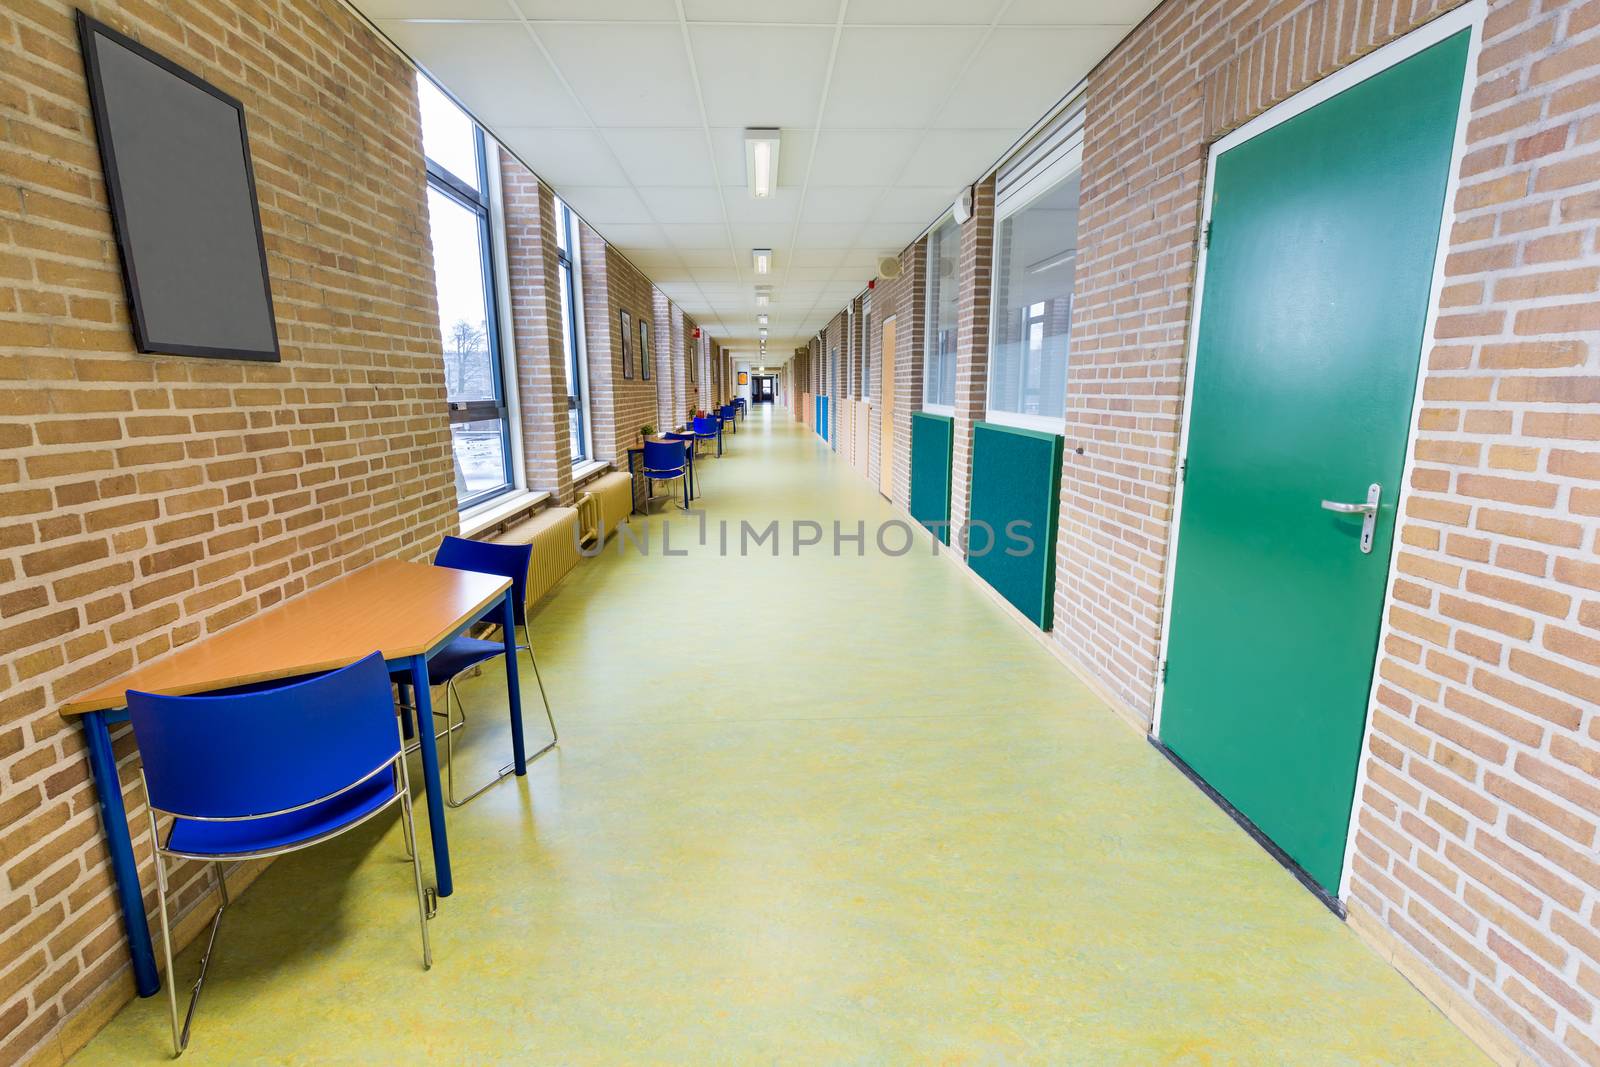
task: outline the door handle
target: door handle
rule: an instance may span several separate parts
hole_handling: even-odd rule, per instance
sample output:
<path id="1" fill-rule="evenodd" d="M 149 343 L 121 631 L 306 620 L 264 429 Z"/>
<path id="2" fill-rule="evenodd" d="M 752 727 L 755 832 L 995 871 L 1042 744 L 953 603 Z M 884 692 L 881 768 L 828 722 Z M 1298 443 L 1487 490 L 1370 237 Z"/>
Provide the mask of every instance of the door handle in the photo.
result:
<path id="1" fill-rule="evenodd" d="M 1365 502 L 1349 503 L 1323 499 L 1320 505 L 1322 509 L 1340 514 L 1362 515 L 1363 519 L 1360 543 L 1360 552 L 1370 555 L 1381 493 L 1381 484 L 1373 483 L 1369 487 Z"/>

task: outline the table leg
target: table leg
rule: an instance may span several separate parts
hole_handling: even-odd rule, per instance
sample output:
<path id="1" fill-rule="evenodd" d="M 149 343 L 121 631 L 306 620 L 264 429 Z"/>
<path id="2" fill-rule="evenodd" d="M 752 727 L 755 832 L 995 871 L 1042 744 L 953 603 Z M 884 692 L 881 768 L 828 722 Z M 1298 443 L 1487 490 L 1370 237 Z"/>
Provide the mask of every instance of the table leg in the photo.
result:
<path id="1" fill-rule="evenodd" d="M 441 897 L 451 896 L 453 885 L 445 823 L 445 810 L 431 706 L 431 696 L 426 655 L 410 656 L 409 665 L 415 697 L 416 735 L 420 745 L 429 819 L 429 826 L 436 874 L 437 894 Z"/>
<path id="2" fill-rule="evenodd" d="M 153 996 L 161 989 L 132 844 L 130 830 L 104 711 L 94 711 L 82 716 L 91 770 L 95 781 L 99 806 L 118 897 L 122 912 L 138 995 L 144 997 Z"/>
<path id="3" fill-rule="evenodd" d="M 515 772 L 518 776 L 526 775 L 526 762 L 517 656 L 513 590 L 506 591 L 502 598 L 502 625 L 505 648 L 505 666 Z"/>

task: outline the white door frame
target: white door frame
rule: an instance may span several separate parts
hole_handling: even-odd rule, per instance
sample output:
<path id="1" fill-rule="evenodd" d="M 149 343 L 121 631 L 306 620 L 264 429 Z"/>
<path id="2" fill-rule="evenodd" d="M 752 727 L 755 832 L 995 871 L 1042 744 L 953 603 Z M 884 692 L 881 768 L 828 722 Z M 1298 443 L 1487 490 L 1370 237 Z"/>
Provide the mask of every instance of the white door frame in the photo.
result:
<path id="1" fill-rule="evenodd" d="M 1467 28 L 1471 32 L 1431 284 L 1418 360 L 1406 454 L 1395 510 L 1396 524 L 1406 510 L 1415 463 L 1411 443 L 1415 438 L 1423 405 L 1422 374 L 1435 330 L 1459 182 L 1487 0 L 1471 0 L 1289 97 L 1213 144 L 1208 154 L 1200 235 L 1210 227 L 1216 163 L 1222 154 Z M 1166 684 L 1160 668 L 1167 661 L 1179 536 L 1184 494 L 1184 478 L 1177 478 L 1172 517 L 1169 521 L 1168 552 L 1151 735 L 1159 741 Z M 1194 301 L 1187 347 L 1186 379 L 1178 450 L 1179 464 L 1186 463 L 1208 250 L 1201 238 L 1194 287 Z M 1337 898 L 1347 897 L 1351 854 L 1355 842 L 1356 815 L 1366 780 L 1365 760 L 1358 757 L 1357 775 Z M 1378 682 L 1377 663 L 1392 629 L 1384 609 L 1364 717 L 1361 753 L 1366 753 L 1372 727 L 1370 713 Z M 1393 537 L 1384 600 L 1385 609 L 1392 600 L 1392 586 L 1401 540 Z"/>

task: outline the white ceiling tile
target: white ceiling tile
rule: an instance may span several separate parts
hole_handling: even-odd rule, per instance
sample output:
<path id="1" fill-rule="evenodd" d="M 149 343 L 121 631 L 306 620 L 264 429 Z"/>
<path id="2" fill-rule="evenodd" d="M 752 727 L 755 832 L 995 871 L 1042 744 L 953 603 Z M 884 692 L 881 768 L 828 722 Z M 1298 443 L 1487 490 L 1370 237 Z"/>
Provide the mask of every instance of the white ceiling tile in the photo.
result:
<path id="1" fill-rule="evenodd" d="M 816 122 L 833 34 L 831 29 L 787 26 L 761 27 L 702 24 L 689 28 L 707 121 L 712 126 L 747 127 L 810 127 Z"/>
<path id="2" fill-rule="evenodd" d="M 722 225 L 696 225 L 675 223 L 661 219 L 661 227 L 673 246 L 682 250 L 695 249 L 706 249 L 721 250 L 729 247 L 727 231 Z"/>
<path id="3" fill-rule="evenodd" d="M 720 224 L 723 220 L 721 200 L 714 189 L 705 187 L 655 186 L 637 186 L 638 192 L 656 219 L 675 223 Z"/>
<path id="4" fill-rule="evenodd" d="M 556 191 L 585 221 L 599 229 L 615 224 L 633 225 L 650 223 L 652 219 L 645 205 L 631 188 L 610 186 L 567 186 Z"/>
<path id="5" fill-rule="evenodd" d="M 807 188 L 803 219 L 804 223 L 863 222 L 869 219 L 884 194 L 883 186 L 865 186 L 857 187 L 812 185 Z"/>
<path id="6" fill-rule="evenodd" d="M 873 223 L 861 228 L 857 238 L 857 247 L 871 251 L 874 263 L 879 255 L 895 255 L 920 234 L 923 228 L 934 219 L 939 212 L 936 208 L 918 220 L 908 223 Z"/>
<path id="7" fill-rule="evenodd" d="M 676 9 L 673 0 L 513 0 L 521 12 L 531 19 L 630 20 L 676 20 Z"/>
<path id="8" fill-rule="evenodd" d="M 969 28 L 910 28 L 902 29 L 846 28 L 841 35 L 823 121 L 823 128 L 860 128 L 865 127 L 922 128 L 931 121 L 951 87 L 951 80 L 962 67 L 976 42 L 977 33 Z"/>
<path id="9" fill-rule="evenodd" d="M 623 185 L 629 182 L 604 140 L 592 129 L 520 127 L 502 125 L 495 128 L 495 135 L 552 187 L 568 185 Z"/>
<path id="10" fill-rule="evenodd" d="M 1120 25 L 1128 29 L 1140 21 L 1155 7 L 1158 0 L 1013 0 L 1000 21 L 1004 25 Z"/>
<path id="11" fill-rule="evenodd" d="M 652 249 L 661 249 L 664 245 L 664 237 L 657 226 L 653 224 L 622 224 L 612 223 L 603 228 L 600 232 L 609 241 L 626 252 L 631 258 L 637 253 Z"/>
<path id="12" fill-rule="evenodd" d="M 586 125 L 583 114 L 521 27 L 476 23 L 441 24 L 388 21 L 379 26 L 487 125 L 527 125 L 535 115 L 543 125 Z"/>
<path id="13" fill-rule="evenodd" d="M 710 187 L 715 184 L 702 130 L 698 128 L 608 128 L 600 132 L 616 154 L 624 170 L 636 184 Z"/>
<path id="14" fill-rule="evenodd" d="M 982 177 L 996 160 L 997 156 L 1013 143 L 1016 138 L 1012 129 L 986 130 L 929 130 L 922 143 L 909 161 L 907 173 L 920 183 L 956 190 Z"/>
<path id="15" fill-rule="evenodd" d="M 813 223 L 800 226 L 795 238 L 796 248 L 844 248 L 854 243 L 856 234 L 860 228 L 859 224 L 837 223 Z"/>
<path id="16" fill-rule="evenodd" d="M 793 256 L 793 262 L 796 267 L 811 267 L 826 266 L 836 268 L 847 258 L 848 250 L 843 248 L 813 248 L 797 247 Z"/>
<path id="17" fill-rule="evenodd" d="M 917 142 L 917 135 L 908 131 L 874 130 L 824 130 L 818 135 L 816 157 L 811 170 L 810 183 L 827 186 L 883 186 L 896 182 Z"/>
<path id="18" fill-rule="evenodd" d="M 1003 0 L 851 0 L 846 16 L 846 24 L 933 25 L 988 25 L 1003 5 Z"/>
<path id="19" fill-rule="evenodd" d="M 536 30 L 555 63 L 598 125 L 698 126 L 701 119 L 678 26 L 647 24 L 543 23 Z"/>
<path id="20" fill-rule="evenodd" d="M 771 248 L 780 253 L 785 250 L 791 238 L 794 227 L 788 223 L 777 224 L 755 223 L 735 223 L 732 228 L 735 246 L 742 249 Z"/>
<path id="21" fill-rule="evenodd" d="M 942 187 L 898 186 L 889 191 L 883 205 L 873 218 L 876 223 L 913 223 L 921 226 L 931 222 L 949 208 L 954 199 L 956 189 Z"/>
<path id="22" fill-rule="evenodd" d="M 841 0 L 784 0 L 780 3 L 753 3 L 749 0 L 684 0 L 685 15 L 691 21 L 703 20 L 710 21 L 813 23 L 833 24 L 836 20 Z"/>
<path id="23" fill-rule="evenodd" d="M 1073 29 L 1009 28 L 995 29 L 934 124 L 942 128 L 969 127 L 1003 128 L 1020 133 L 1077 84 L 1125 33 L 1124 26 Z"/>
<path id="24" fill-rule="evenodd" d="M 765 224 L 775 226 L 792 226 L 800 201 L 798 189 L 778 189 L 772 197 L 760 200 L 751 197 L 746 186 L 724 186 L 723 197 L 728 217 L 731 222 L 737 224 Z"/>

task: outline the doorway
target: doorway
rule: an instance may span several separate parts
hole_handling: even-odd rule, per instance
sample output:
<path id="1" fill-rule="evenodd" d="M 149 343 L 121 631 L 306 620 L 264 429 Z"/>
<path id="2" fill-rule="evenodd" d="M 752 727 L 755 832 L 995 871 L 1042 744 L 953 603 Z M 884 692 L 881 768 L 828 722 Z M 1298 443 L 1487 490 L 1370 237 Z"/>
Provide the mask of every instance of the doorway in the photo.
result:
<path id="1" fill-rule="evenodd" d="M 1432 314 L 1442 224 L 1457 146 L 1463 87 L 1479 4 L 1448 15 L 1331 77 L 1219 141 L 1211 153 L 1196 312 L 1155 737 L 1177 761 L 1336 911 L 1378 642 L 1422 349 Z"/>
<path id="2" fill-rule="evenodd" d="M 769 404 L 775 402 L 775 377 L 768 375 L 754 375 L 751 380 L 752 386 L 752 402 L 759 404 Z"/>

